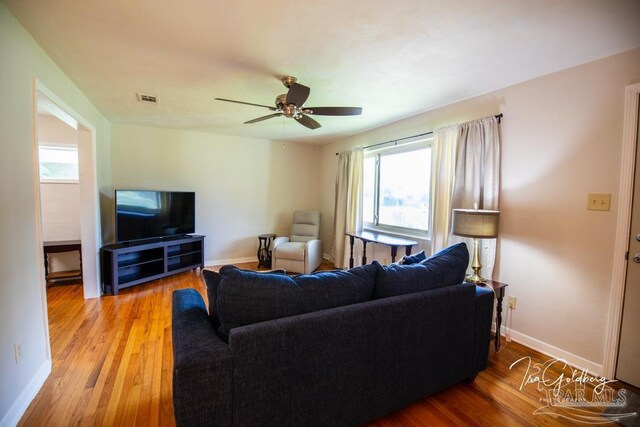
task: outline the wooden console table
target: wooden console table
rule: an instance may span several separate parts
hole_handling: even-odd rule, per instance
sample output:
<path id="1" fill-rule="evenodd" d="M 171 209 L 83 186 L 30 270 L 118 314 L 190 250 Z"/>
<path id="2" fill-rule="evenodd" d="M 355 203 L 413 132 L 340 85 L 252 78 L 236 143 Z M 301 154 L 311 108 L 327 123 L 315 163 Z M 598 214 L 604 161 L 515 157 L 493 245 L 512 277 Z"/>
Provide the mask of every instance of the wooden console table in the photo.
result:
<path id="1" fill-rule="evenodd" d="M 419 243 L 417 241 L 391 236 L 369 231 L 363 231 L 361 232 L 349 232 L 345 233 L 350 239 L 350 251 L 349 268 L 353 268 L 354 264 L 353 252 L 354 242 L 356 238 L 363 242 L 363 248 L 362 265 L 367 264 L 366 251 L 366 247 L 367 243 L 375 243 L 385 245 L 391 247 L 392 262 L 395 262 L 398 246 L 405 246 L 405 252 L 407 256 L 411 254 L 411 248 Z"/>
<path id="2" fill-rule="evenodd" d="M 43 242 L 44 261 L 45 269 L 45 279 L 48 285 L 55 282 L 82 280 L 82 263 L 81 240 L 68 240 L 66 241 L 49 241 Z M 74 270 L 49 273 L 49 254 L 56 253 L 72 252 L 77 250 L 79 258 L 79 270 Z"/>

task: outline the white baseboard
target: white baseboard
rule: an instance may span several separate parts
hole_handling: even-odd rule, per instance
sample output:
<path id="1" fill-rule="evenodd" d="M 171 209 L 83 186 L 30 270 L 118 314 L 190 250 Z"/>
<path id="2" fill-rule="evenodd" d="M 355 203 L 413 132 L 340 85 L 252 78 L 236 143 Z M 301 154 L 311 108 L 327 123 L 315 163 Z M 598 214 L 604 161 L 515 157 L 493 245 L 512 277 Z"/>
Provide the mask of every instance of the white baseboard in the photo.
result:
<path id="1" fill-rule="evenodd" d="M 524 334 L 518 332 L 514 330 L 510 330 L 510 336 L 512 341 L 522 344 L 547 356 L 557 359 L 562 359 L 572 366 L 579 369 L 586 369 L 590 374 L 594 374 L 600 376 L 603 372 L 603 365 L 590 361 L 579 356 Z M 505 326 L 501 324 L 501 334 L 504 338 L 506 331 Z M 494 322 L 491 329 L 495 332 L 495 324 Z"/>
<path id="2" fill-rule="evenodd" d="M 46 360 L 37 371 L 29 383 L 21 393 L 0 422 L 0 427 L 11 427 L 16 426 L 35 397 L 51 372 L 52 365 L 50 360 Z"/>
<path id="3" fill-rule="evenodd" d="M 257 257 L 244 257 L 238 258 L 220 259 L 208 260 L 204 262 L 205 267 L 209 267 L 213 266 L 222 265 L 234 264 L 250 262 L 258 262 Z"/>
<path id="4" fill-rule="evenodd" d="M 328 261 L 333 263 L 333 258 L 330 254 L 324 253 L 323 254 L 323 259 L 324 259 Z"/>

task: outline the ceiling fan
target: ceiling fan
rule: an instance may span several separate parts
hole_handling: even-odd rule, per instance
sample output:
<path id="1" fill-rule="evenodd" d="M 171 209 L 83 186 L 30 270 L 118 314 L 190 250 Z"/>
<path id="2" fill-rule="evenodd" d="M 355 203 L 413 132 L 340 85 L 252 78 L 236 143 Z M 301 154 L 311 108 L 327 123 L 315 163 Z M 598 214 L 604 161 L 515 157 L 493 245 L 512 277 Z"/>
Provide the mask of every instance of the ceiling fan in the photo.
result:
<path id="1" fill-rule="evenodd" d="M 304 104 L 309 96 L 310 92 L 310 88 L 298 83 L 298 78 L 290 76 L 285 76 L 281 80 L 284 85 L 289 89 L 287 93 L 277 96 L 275 103 L 275 107 L 265 105 L 227 99 L 221 98 L 215 98 L 215 100 L 224 101 L 266 108 L 274 112 L 274 113 L 244 122 L 244 124 L 250 124 L 277 117 L 283 116 L 295 119 L 297 122 L 310 129 L 316 129 L 322 126 L 309 115 L 343 116 L 360 115 L 363 109 L 359 107 L 305 107 Z"/>

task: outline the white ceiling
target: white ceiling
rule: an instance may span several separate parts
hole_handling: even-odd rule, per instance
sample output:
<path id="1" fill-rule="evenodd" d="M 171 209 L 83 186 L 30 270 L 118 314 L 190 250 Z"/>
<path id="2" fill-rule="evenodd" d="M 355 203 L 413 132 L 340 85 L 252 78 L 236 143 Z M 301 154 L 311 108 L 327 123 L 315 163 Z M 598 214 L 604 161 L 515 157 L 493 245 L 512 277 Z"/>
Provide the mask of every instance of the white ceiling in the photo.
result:
<path id="1" fill-rule="evenodd" d="M 210 0 L 4 0 L 8 7 L 55 62 L 112 122 L 197 130 L 270 139 L 290 139 L 318 143 L 377 127 L 427 110 L 640 46 L 640 0 L 359 0 L 238 0 L 232 1 Z M 291 74 L 312 89 L 307 106 L 363 106 L 363 116 L 345 117 L 313 116 L 324 126 L 312 131 L 290 119 L 278 118 L 250 125 L 242 122 L 271 113 L 266 109 L 214 101 L 214 97 L 229 98 L 272 106 L 276 96 L 287 91 L 278 78 Z M 158 95 L 160 105 L 148 105 L 137 102 L 136 92 Z"/>

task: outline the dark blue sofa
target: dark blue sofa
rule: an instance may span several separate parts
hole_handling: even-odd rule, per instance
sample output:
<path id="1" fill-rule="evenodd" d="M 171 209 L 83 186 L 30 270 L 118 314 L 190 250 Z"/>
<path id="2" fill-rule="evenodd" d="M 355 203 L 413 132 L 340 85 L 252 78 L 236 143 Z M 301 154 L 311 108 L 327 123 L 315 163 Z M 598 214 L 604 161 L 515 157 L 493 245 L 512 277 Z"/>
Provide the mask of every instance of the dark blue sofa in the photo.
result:
<path id="1" fill-rule="evenodd" d="M 205 271 L 210 303 L 209 313 L 201 296 L 193 289 L 175 291 L 173 296 L 174 410 L 177 424 L 181 426 L 352 426 L 374 420 L 433 393 L 465 380 L 471 380 L 486 367 L 493 307 L 492 290 L 461 283 L 469 260 L 466 247 L 457 245 L 432 258 L 425 266 L 382 266 L 377 263 L 343 272 L 319 273 L 293 278 L 283 275 L 255 273 L 224 267 L 218 276 Z M 341 292 L 348 293 L 347 306 Z M 239 313 L 257 308 L 253 313 Z"/>

